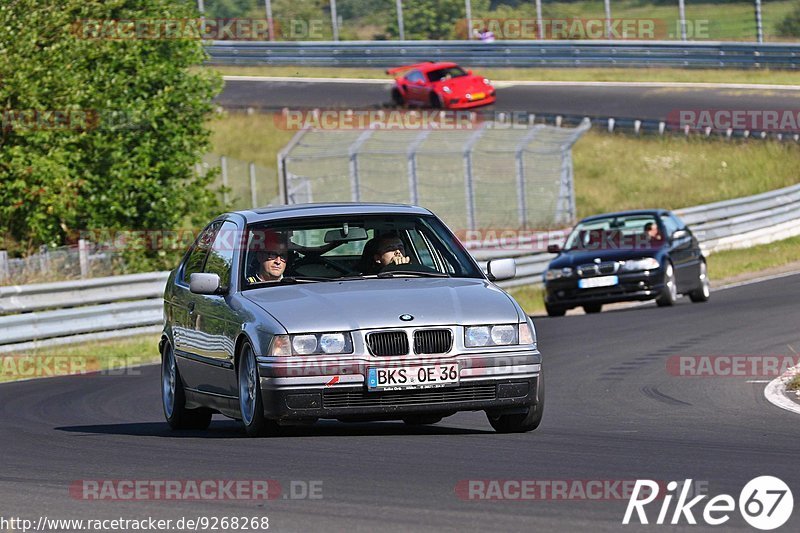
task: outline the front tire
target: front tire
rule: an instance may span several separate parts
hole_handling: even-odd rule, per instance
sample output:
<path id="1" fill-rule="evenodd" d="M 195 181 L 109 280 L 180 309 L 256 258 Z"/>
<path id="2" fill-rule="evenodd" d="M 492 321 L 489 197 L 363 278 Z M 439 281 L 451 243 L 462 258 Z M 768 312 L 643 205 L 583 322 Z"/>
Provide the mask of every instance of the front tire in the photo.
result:
<path id="1" fill-rule="evenodd" d="M 403 97 L 398 88 L 394 87 L 391 92 L 391 99 L 393 104 L 398 107 L 403 107 L 405 104 Z"/>
<path id="2" fill-rule="evenodd" d="M 254 353 L 250 344 L 246 342 L 242 347 L 239 359 L 238 370 L 239 397 L 240 411 L 247 436 L 256 437 L 272 436 L 278 433 L 279 427 L 276 422 L 265 417 L 261 392 L 259 375 Z"/>
<path id="3" fill-rule="evenodd" d="M 587 304 L 582 306 L 584 310 L 585 313 L 589 314 L 600 313 L 602 309 L 602 304 L 595 303 L 593 304 Z"/>
<path id="4" fill-rule="evenodd" d="M 656 304 L 661 307 L 673 306 L 677 299 L 677 284 L 674 272 L 674 268 L 671 262 L 667 262 L 666 264 L 664 276 L 664 287 L 660 295 L 656 300 Z"/>
<path id="5" fill-rule="evenodd" d="M 699 287 L 688 294 L 691 300 L 691 301 L 695 303 L 707 302 L 710 297 L 710 284 L 707 273 L 707 266 L 704 260 L 700 264 Z"/>
<path id="6" fill-rule="evenodd" d="M 490 424 L 498 433 L 520 433 L 532 431 L 538 428 L 542 420 L 544 405 L 544 394 L 545 390 L 543 374 L 540 374 L 539 383 L 539 391 L 537 391 L 540 400 L 534 405 L 529 407 L 527 413 L 500 415 L 493 416 L 487 412 L 487 417 Z"/>
<path id="7" fill-rule="evenodd" d="M 430 104 L 433 109 L 441 109 L 442 107 L 442 103 L 440 97 L 435 93 L 431 93 L 430 98 Z"/>
<path id="8" fill-rule="evenodd" d="M 549 304 L 545 304 L 545 308 L 548 316 L 553 317 L 560 317 L 566 315 L 566 309 L 562 307 L 547 305 Z"/>
<path id="9" fill-rule="evenodd" d="M 185 404 L 185 392 L 175 358 L 173 348 L 169 342 L 165 342 L 162 352 L 161 378 L 162 384 L 162 405 L 166 421 L 173 430 L 184 429 L 207 429 L 210 424 L 213 412 L 208 408 L 186 409 Z"/>

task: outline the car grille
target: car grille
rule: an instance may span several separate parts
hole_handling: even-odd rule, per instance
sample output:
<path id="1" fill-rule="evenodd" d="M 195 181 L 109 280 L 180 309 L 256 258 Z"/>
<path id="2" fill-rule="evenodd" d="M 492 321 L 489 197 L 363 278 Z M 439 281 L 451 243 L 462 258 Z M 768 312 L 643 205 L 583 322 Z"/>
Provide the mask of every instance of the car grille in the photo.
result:
<path id="1" fill-rule="evenodd" d="M 414 354 L 440 354 L 447 353 L 450 349 L 452 345 L 452 332 L 448 329 L 433 329 L 429 330 L 419 330 L 414 333 Z"/>
<path id="2" fill-rule="evenodd" d="M 481 385 L 464 385 L 453 388 L 425 389 L 413 390 L 371 392 L 360 390 L 349 391 L 327 390 L 323 391 L 323 408 L 369 407 L 437 404 L 456 402 L 477 401 L 488 401 L 497 399 L 496 386 L 492 384 L 483 384 Z"/>
<path id="3" fill-rule="evenodd" d="M 588 277 L 592 276 L 613 274 L 616 273 L 619 267 L 619 263 L 615 261 L 608 261 L 596 264 L 593 263 L 581 265 L 577 267 L 577 274 L 582 277 Z"/>
<path id="4" fill-rule="evenodd" d="M 367 343 L 371 354 L 377 356 L 387 356 L 406 355 L 409 351 L 409 344 L 408 337 L 405 331 L 388 331 L 384 332 L 372 332 L 367 335 Z"/>

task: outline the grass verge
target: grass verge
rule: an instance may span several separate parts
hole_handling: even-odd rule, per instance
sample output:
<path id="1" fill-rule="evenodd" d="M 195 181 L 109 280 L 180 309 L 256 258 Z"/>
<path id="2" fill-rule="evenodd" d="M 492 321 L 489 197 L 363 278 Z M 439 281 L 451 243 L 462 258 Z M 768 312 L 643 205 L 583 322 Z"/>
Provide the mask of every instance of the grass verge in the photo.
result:
<path id="1" fill-rule="evenodd" d="M 800 376 L 796 376 L 793 378 L 787 383 L 786 388 L 787 391 L 800 391 Z"/>
<path id="2" fill-rule="evenodd" d="M 743 249 L 722 251 L 708 256 L 708 266 L 709 276 L 712 281 L 728 279 L 749 272 L 756 272 L 785 265 L 796 262 L 800 262 L 800 236 Z"/>
<path id="3" fill-rule="evenodd" d="M 630 82 L 670 82 L 795 85 L 800 84 L 796 72 L 764 69 L 760 70 L 652 68 L 528 68 L 476 67 L 475 71 L 495 81 L 585 81 Z M 282 77 L 352 78 L 357 79 L 386 79 L 389 83 L 392 77 L 385 75 L 385 69 L 375 68 L 285 66 L 214 66 L 206 68 L 212 68 L 224 75 Z"/>
<path id="4" fill-rule="evenodd" d="M 0 372 L 0 382 L 78 374 L 85 374 L 89 376 L 102 376 L 106 375 L 121 376 L 135 376 L 140 374 L 140 369 L 130 367 L 158 361 L 158 335 L 143 335 L 129 338 L 90 342 L 66 346 L 42 348 L 13 354 L 5 354 L 0 357 L 2 365 Z"/>

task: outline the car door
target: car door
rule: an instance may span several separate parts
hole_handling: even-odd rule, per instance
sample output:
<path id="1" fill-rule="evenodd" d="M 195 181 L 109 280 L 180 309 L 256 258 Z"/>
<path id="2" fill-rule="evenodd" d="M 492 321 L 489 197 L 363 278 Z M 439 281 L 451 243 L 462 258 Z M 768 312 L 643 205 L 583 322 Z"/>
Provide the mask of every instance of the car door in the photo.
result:
<path id="1" fill-rule="evenodd" d="M 694 259 L 692 241 L 692 236 L 685 228 L 681 228 L 677 219 L 671 215 L 668 214 L 660 216 L 663 223 L 670 247 L 670 257 L 673 264 L 678 291 L 682 292 L 691 288 L 694 278 L 693 274 L 695 265 Z"/>
<path id="2" fill-rule="evenodd" d="M 217 274 L 220 279 L 220 294 L 208 295 L 198 295 L 193 315 L 195 337 L 198 341 L 193 350 L 205 367 L 202 371 L 207 378 L 206 382 L 198 382 L 197 390 L 234 397 L 237 393 L 237 381 L 234 369 L 235 343 L 236 337 L 241 330 L 241 324 L 236 313 L 230 306 L 237 276 L 233 275 L 238 238 L 242 230 L 232 221 L 226 220 L 216 234 L 203 268 L 203 272 Z"/>
<path id="3" fill-rule="evenodd" d="M 424 74 L 418 70 L 413 70 L 405 76 L 408 83 L 407 88 L 408 99 L 423 104 L 428 102 L 428 87 L 426 86 Z"/>

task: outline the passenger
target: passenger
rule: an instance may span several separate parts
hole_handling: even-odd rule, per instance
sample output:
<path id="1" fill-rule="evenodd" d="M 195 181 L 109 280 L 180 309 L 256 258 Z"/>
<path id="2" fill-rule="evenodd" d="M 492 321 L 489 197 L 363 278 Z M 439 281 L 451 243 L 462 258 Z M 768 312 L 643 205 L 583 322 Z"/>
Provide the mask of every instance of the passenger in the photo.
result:
<path id="1" fill-rule="evenodd" d="M 362 253 L 362 262 L 361 266 L 364 274 L 372 274 L 377 273 L 385 267 L 391 264 L 401 265 L 410 263 L 410 258 L 405 255 L 405 248 L 401 239 L 396 236 L 384 236 L 375 238 L 367 242 Z"/>

